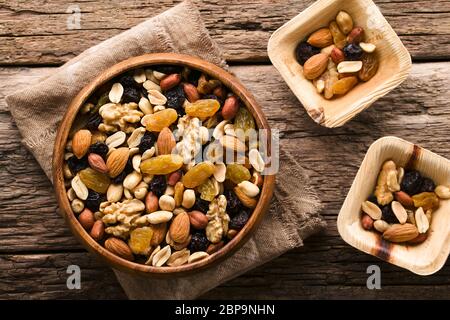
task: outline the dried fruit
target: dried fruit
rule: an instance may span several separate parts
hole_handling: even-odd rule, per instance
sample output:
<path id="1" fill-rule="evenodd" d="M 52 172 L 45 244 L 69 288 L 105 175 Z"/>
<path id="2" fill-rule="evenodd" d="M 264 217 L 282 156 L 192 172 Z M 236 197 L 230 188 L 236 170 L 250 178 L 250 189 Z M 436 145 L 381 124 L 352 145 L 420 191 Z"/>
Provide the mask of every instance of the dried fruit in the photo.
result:
<path id="1" fill-rule="evenodd" d="M 92 135 L 90 131 L 88 130 L 83 129 L 76 132 L 73 137 L 72 142 L 72 150 L 74 155 L 79 159 L 83 157 L 88 151 L 91 144 L 91 139 Z"/>
<path id="2" fill-rule="evenodd" d="M 96 142 L 93 144 L 89 146 L 88 152 L 89 154 L 92 153 L 99 155 L 104 159 L 106 159 L 106 156 L 109 150 L 108 146 L 103 142 Z"/>
<path id="3" fill-rule="evenodd" d="M 142 172 L 146 174 L 163 175 L 171 173 L 181 168 L 183 164 L 183 158 L 176 154 L 169 154 L 165 155 L 161 155 L 142 161 L 140 168 Z"/>
<path id="4" fill-rule="evenodd" d="M 85 206 L 94 212 L 98 211 L 99 209 L 100 203 L 104 202 L 106 200 L 104 196 L 104 195 L 92 190 L 89 190 L 88 195 L 88 196 L 85 201 Z"/>
<path id="5" fill-rule="evenodd" d="M 345 94 L 350 90 L 358 83 L 358 79 L 354 76 L 349 76 L 351 77 L 347 77 L 337 80 L 332 87 L 333 94 L 341 94 L 339 95 Z"/>
<path id="6" fill-rule="evenodd" d="M 163 195 L 167 187 L 166 179 L 164 175 L 155 175 L 149 184 L 149 190 L 153 192 L 157 197 L 159 197 Z"/>
<path id="7" fill-rule="evenodd" d="M 148 255 L 151 248 L 151 242 L 153 235 L 153 229 L 150 227 L 140 227 L 142 228 L 137 228 L 133 230 L 130 234 L 130 238 L 128 244 L 132 252 L 137 255 Z"/>
<path id="8" fill-rule="evenodd" d="M 246 210 L 242 210 L 232 218 L 231 219 L 229 224 L 229 228 L 233 229 L 240 230 L 244 227 L 247 222 L 248 222 L 250 215 Z"/>
<path id="9" fill-rule="evenodd" d="M 303 66 L 306 61 L 313 56 L 319 53 L 320 53 L 320 48 L 312 47 L 309 43 L 305 42 L 302 42 L 297 45 L 295 53 L 296 53 L 296 58 L 299 63 L 299 64 Z"/>
<path id="10" fill-rule="evenodd" d="M 333 43 L 333 39 L 330 30 L 327 28 L 321 28 L 312 33 L 309 37 L 307 41 L 310 45 L 315 47 L 322 48 L 326 47 L 332 44 Z"/>
<path id="11" fill-rule="evenodd" d="M 219 102 L 217 100 L 211 99 L 201 99 L 192 103 L 188 103 L 185 108 L 185 113 L 192 117 L 197 117 L 201 120 L 205 120 L 207 118 L 212 116 L 219 110 L 220 106 Z"/>
<path id="12" fill-rule="evenodd" d="M 188 248 L 191 252 L 206 251 L 208 247 L 209 243 L 209 242 L 204 233 L 200 232 L 197 232 L 193 234 Z"/>
<path id="13" fill-rule="evenodd" d="M 72 175 L 76 175 L 77 173 L 83 169 L 87 168 L 89 166 L 87 157 L 86 156 L 80 159 L 79 160 L 76 156 L 72 156 L 67 160 L 67 164 L 72 174 Z"/>
<path id="14" fill-rule="evenodd" d="M 156 142 L 157 140 L 157 138 L 154 133 L 147 131 L 146 131 L 144 135 L 141 139 L 141 141 L 139 145 L 139 152 L 143 154 L 146 151 L 152 148 Z"/>
<path id="15" fill-rule="evenodd" d="M 420 192 L 434 192 L 436 186 L 433 180 L 429 178 L 423 178 L 422 183 L 420 190 Z"/>
<path id="16" fill-rule="evenodd" d="M 328 57 L 326 54 L 320 53 L 313 56 L 304 63 L 303 70 L 303 75 L 304 75 L 306 79 L 310 79 L 310 80 L 314 79 L 318 77 L 326 70 L 328 62 Z"/>
<path id="17" fill-rule="evenodd" d="M 394 223 L 399 223 L 399 222 L 392 210 L 391 205 L 387 205 L 381 208 L 382 212 L 382 219 L 389 223 L 393 224 Z"/>
<path id="18" fill-rule="evenodd" d="M 182 181 L 183 185 L 187 188 L 194 188 L 202 184 L 213 174 L 215 170 L 215 165 L 210 162 L 206 161 L 198 164 L 193 167 L 187 171 L 185 175 L 182 177 Z"/>
<path id="19" fill-rule="evenodd" d="M 334 21 L 333 21 L 329 24 L 329 28 L 333 38 L 333 41 L 336 47 L 340 49 L 343 49 L 347 42 L 346 37 L 339 28 L 338 24 Z"/>
<path id="20" fill-rule="evenodd" d="M 89 117 L 87 124 L 86 123 L 86 128 L 90 130 L 97 130 L 99 125 L 102 123 L 103 119 L 100 114 L 96 113 Z"/>
<path id="21" fill-rule="evenodd" d="M 255 124 L 254 119 L 251 113 L 248 109 L 244 107 L 240 107 L 235 117 L 234 122 L 234 127 L 235 131 L 242 130 L 240 131 L 246 133 L 246 140 L 248 137 L 248 130 L 254 130 L 255 128 Z"/>
<path id="22" fill-rule="evenodd" d="M 110 237 L 112 238 L 108 238 L 105 242 L 105 248 L 112 253 L 126 260 L 133 261 L 134 261 L 134 257 L 129 246 L 122 240 L 118 238 Z"/>
<path id="23" fill-rule="evenodd" d="M 208 180 L 199 186 L 197 190 L 200 194 L 200 198 L 207 201 L 212 201 L 215 197 L 217 195 L 218 191 L 215 186 L 212 180 L 213 179 L 208 179 Z"/>
<path id="24" fill-rule="evenodd" d="M 339 12 L 336 17 L 336 23 L 338 24 L 339 28 L 344 34 L 348 34 L 353 28 L 353 20 L 352 18 L 347 12 L 343 11 L 339 11 Z"/>
<path id="25" fill-rule="evenodd" d="M 137 88 L 133 87 L 124 87 L 124 89 L 122 97 L 122 101 L 125 103 L 133 102 L 138 103 L 141 97 L 141 95 Z"/>
<path id="26" fill-rule="evenodd" d="M 177 120 L 178 116 L 177 112 L 175 109 L 170 108 L 166 109 L 165 109 L 153 114 L 147 115 L 148 119 L 146 123 L 146 129 L 149 131 L 159 132 L 166 127 L 168 127 Z"/>
<path id="27" fill-rule="evenodd" d="M 354 60 L 352 61 L 360 60 L 362 56 L 363 52 L 361 48 L 358 44 L 351 43 L 347 45 L 343 48 L 343 51 L 346 59 L 349 60 Z M 355 71 L 356 72 L 360 70 Z"/>
<path id="28" fill-rule="evenodd" d="M 79 175 L 81 180 L 86 186 L 88 188 L 97 192 L 102 193 L 106 193 L 107 190 L 110 184 L 110 179 L 106 174 L 102 173 L 90 168 L 86 168 L 79 172 Z"/>
<path id="29" fill-rule="evenodd" d="M 186 99 L 185 97 L 185 93 L 182 87 L 180 86 L 176 86 L 176 87 L 164 93 L 167 99 L 166 107 L 175 109 L 180 117 L 184 115 L 185 113 L 185 109 L 184 111 L 183 105 Z"/>
<path id="30" fill-rule="evenodd" d="M 238 184 L 243 181 L 248 180 L 250 180 L 251 176 L 250 171 L 244 166 L 240 164 L 238 164 L 233 163 L 227 165 L 226 175 L 226 179 L 230 179 L 233 183 Z"/>
<path id="31" fill-rule="evenodd" d="M 439 205 L 439 199 L 435 193 L 433 192 L 423 192 L 412 196 L 415 208 L 423 207 L 423 210 L 434 209 L 438 207 Z"/>
<path id="32" fill-rule="evenodd" d="M 367 81 L 371 79 L 376 73 L 378 69 L 378 61 L 375 55 L 376 54 L 364 54 L 361 58 L 362 63 L 362 67 L 360 71 L 358 73 L 358 78 L 362 81 Z"/>
<path id="33" fill-rule="evenodd" d="M 383 238 L 392 242 L 400 243 L 403 242 L 409 241 L 415 238 L 419 235 L 419 233 L 417 229 L 414 225 L 407 223 L 403 224 L 395 224 L 393 225 L 383 233 Z"/>

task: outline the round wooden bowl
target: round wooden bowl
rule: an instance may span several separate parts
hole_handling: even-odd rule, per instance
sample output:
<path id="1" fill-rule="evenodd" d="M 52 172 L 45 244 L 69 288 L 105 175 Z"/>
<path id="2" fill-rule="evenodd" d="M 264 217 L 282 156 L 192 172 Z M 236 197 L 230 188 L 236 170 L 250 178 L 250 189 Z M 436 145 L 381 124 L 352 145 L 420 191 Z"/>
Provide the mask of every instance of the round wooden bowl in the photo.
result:
<path id="1" fill-rule="evenodd" d="M 95 91 L 104 84 L 119 75 L 129 70 L 141 67 L 162 64 L 182 65 L 199 70 L 213 78 L 220 80 L 226 87 L 239 97 L 253 115 L 259 129 L 267 129 L 270 136 L 270 129 L 267 121 L 260 107 L 253 97 L 245 88 L 238 79 L 219 67 L 206 61 L 192 56 L 170 53 L 155 53 L 131 58 L 121 62 L 104 71 L 85 87 L 81 91 L 72 101 L 59 127 L 54 147 L 53 160 L 53 179 L 59 206 L 74 235 L 78 238 L 87 250 L 93 253 L 114 268 L 136 274 L 157 277 L 175 276 L 194 272 L 206 267 L 214 266 L 245 243 L 254 231 L 269 207 L 275 183 L 275 175 L 265 176 L 263 185 L 258 203 L 245 227 L 230 241 L 220 250 L 206 258 L 197 262 L 176 267 L 155 267 L 128 261 L 113 254 L 97 243 L 79 223 L 71 208 L 64 184 L 63 167 L 65 147 L 70 130 L 80 108 Z M 270 138 L 268 147 L 270 151 Z"/>

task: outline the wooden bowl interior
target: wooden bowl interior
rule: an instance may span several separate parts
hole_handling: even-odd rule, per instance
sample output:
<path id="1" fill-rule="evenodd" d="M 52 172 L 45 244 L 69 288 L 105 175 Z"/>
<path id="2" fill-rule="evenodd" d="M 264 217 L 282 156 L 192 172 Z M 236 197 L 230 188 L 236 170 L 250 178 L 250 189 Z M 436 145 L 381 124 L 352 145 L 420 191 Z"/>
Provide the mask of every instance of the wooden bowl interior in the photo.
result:
<path id="1" fill-rule="evenodd" d="M 408 75 L 411 65 L 411 59 L 407 51 L 394 31 L 373 2 L 369 0 L 319 0 L 283 26 L 274 33 L 269 42 L 268 50 L 270 58 L 291 89 L 309 113 L 323 108 L 324 119 L 321 124 L 327 127 L 334 127 L 341 126 L 367 107 L 377 99 L 387 93 L 402 82 Z M 378 71 L 372 79 L 364 83 L 360 83 L 348 93 L 341 97 L 328 100 L 318 93 L 310 80 L 303 78 L 303 68 L 295 59 L 295 47 L 310 34 L 321 27 L 326 27 L 335 17 L 340 10 L 345 10 L 352 16 L 355 26 L 360 26 L 364 28 L 366 36 L 366 42 L 374 43 L 377 47 L 376 52 L 380 63 Z"/>
<path id="2" fill-rule="evenodd" d="M 378 140 L 370 147 L 364 159 L 338 216 L 338 231 L 346 242 L 358 249 L 418 274 L 425 275 L 431 274 L 439 270 L 445 262 L 450 251 L 450 200 L 441 200 L 439 208 L 433 214 L 428 239 L 421 244 L 415 245 L 393 244 L 382 240 L 380 234 L 374 231 L 364 230 L 361 225 L 361 203 L 371 195 L 375 187 L 378 174 L 383 163 L 391 158 L 397 165 L 406 166 L 412 155 L 418 155 L 413 167 L 425 176 L 434 180 L 436 184 L 450 184 L 450 161 L 440 156 L 406 141 L 395 137 L 386 137 Z"/>
<path id="3" fill-rule="evenodd" d="M 55 143 L 53 159 L 53 178 L 58 202 L 72 231 L 86 248 L 111 266 L 124 271 L 150 276 L 162 277 L 175 274 L 178 276 L 184 274 L 197 271 L 215 264 L 242 246 L 258 225 L 269 206 L 275 183 L 275 176 L 271 175 L 265 176 L 263 185 L 258 203 L 245 227 L 230 241 L 221 250 L 198 262 L 177 267 L 167 267 L 159 268 L 136 263 L 125 260 L 111 253 L 91 238 L 89 234 L 82 228 L 72 210 L 66 194 L 62 169 L 65 144 L 69 136 L 78 112 L 81 107 L 94 92 L 103 85 L 120 74 L 136 68 L 160 64 L 171 64 L 187 66 L 201 71 L 221 81 L 230 90 L 235 93 L 252 113 L 258 128 L 267 129 L 270 136 L 270 127 L 260 107 L 254 98 L 236 78 L 217 66 L 195 57 L 185 55 L 169 53 L 148 54 L 123 61 L 104 71 L 81 91 L 74 99 L 70 105 L 60 125 Z M 270 157 L 270 140 L 269 138 L 268 150 Z"/>

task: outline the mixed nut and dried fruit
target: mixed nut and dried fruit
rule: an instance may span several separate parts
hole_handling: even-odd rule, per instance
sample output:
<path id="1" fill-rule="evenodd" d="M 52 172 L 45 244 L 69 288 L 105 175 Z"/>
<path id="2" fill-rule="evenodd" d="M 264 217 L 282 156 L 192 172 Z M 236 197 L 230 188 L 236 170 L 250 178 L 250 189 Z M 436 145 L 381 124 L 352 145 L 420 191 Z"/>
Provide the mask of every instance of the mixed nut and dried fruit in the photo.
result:
<path id="1" fill-rule="evenodd" d="M 335 18 L 328 26 L 317 30 L 310 35 L 303 41 L 298 44 L 295 54 L 297 60 L 303 67 L 303 74 L 305 78 L 312 81 L 318 93 L 323 95 L 325 99 L 330 99 L 344 95 L 357 85 L 360 81 L 365 82 L 369 81 L 377 72 L 379 63 L 375 52 L 376 46 L 372 43 L 365 42 L 365 33 L 363 28 L 355 25 L 351 16 L 346 11 L 340 11 Z"/>
<path id="2" fill-rule="evenodd" d="M 377 184 L 373 194 L 367 200 L 363 202 L 361 207 L 362 211 L 361 222 L 363 228 L 367 230 L 375 230 L 382 234 L 383 239 L 396 243 L 418 244 L 424 242 L 428 236 L 432 218 L 433 212 L 438 209 L 441 200 L 446 199 L 450 199 L 450 186 L 440 185 L 436 186 L 433 180 L 424 176 L 419 172 L 415 170 L 407 170 L 400 166 L 397 166 L 394 161 L 388 160 L 383 165 L 377 179 Z"/>
<path id="3" fill-rule="evenodd" d="M 108 250 L 124 259 L 158 267 L 167 266 L 179 266 L 201 260 L 219 250 L 245 226 L 257 204 L 263 181 L 262 173 L 265 163 L 256 143 L 248 135 L 257 128 L 253 116 L 236 95 L 229 91 L 221 82 L 193 69 L 172 65 L 158 65 L 124 74 L 99 89 L 81 109 L 67 144 L 63 171 L 66 181 L 68 200 L 82 227 Z"/>

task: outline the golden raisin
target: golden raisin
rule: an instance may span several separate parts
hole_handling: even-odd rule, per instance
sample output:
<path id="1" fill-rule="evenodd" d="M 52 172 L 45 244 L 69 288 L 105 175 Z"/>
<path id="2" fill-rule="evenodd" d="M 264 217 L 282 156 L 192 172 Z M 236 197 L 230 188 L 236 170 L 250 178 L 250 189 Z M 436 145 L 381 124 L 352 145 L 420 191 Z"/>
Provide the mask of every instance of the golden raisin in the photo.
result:
<path id="1" fill-rule="evenodd" d="M 239 184 L 240 182 L 250 180 L 251 176 L 250 171 L 244 166 L 240 164 L 236 164 L 235 163 L 231 164 L 227 165 L 226 175 L 226 179 L 228 179 L 235 183 L 235 184 Z"/>
<path id="2" fill-rule="evenodd" d="M 153 231 L 151 227 L 141 227 L 143 228 L 138 228 L 132 231 L 130 235 L 130 240 L 129 238 L 128 244 L 134 254 L 141 255 L 147 255 L 150 249 L 150 245 L 153 235 Z"/>
<path id="3" fill-rule="evenodd" d="M 189 169 L 183 177 L 182 180 L 183 185 L 187 188 L 194 188 L 204 183 L 215 171 L 215 167 L 213 163 L 206 161 L 200 163 Z"/>
<path id="4" fill-rule="evenodd" d="M 99 193 L 106 193 L 107 190 L 110 184 L 110 179 L 106 174 L 102 173 L 99 172 L 91 168 L 87 168 L 80 171 L 79 174 L 81 180 L 86 186 L 88 188 Z"/>
<path id="5" fill-rule="evenodd" d="M 181 168 L 183 164 L 183 159 L 180 155 L 172 154 L 167 155 L 160 155 L 143 161 L 140 166 L 141 171 L 146 174 L 163 175 L 171 173 Z"/>
<path id="6" fill-rule="evenodd" d="M 422 207 L 425 211 L 431 209 L 437 208 L 439 205 L 439 199 L 435 193 L 433 192 L 423 192 L 412 196 L 413 201 L 416 208 Z"/>
<path id="7" fill-rule="evenodd" d="M 197 117 L 203 120 L 214 115 L 219 109 L 221 104 L 217 101 L 219 100 L 211 99 L 203 99 L 193 102 L 195 103 L 189 103 L 185 108 L 185 113 L 192 117 Z"/>
<path id="8" fill-rule="evenodd" d="M 211 201 L 215 198 L 216 194 L 216 189 L 212 180 L 210 179 L 207 180 L 207 181 L 198 187 L 198 192 L 200 192 L 200 198 L 207 201 Z"/>
<path id="9" fill-rule="evenodd" d="M 354 76 L 349 76 L 351 77 L 347 77 L 337 80 L 334 84 L 332 88 L 333 94 L 345 94 L 350 90 L 358 83 L 358 79 Z"/>
<path id="10" fill-rule="evenodd" d="M 160 132 L 163 128 L 168 127 L 177 120 L 178 116 L 176 109 L 168 108 L 147 116 L 148 118 L 147 122 L 146 123 L 146 129 L 149 131 Z"/>

